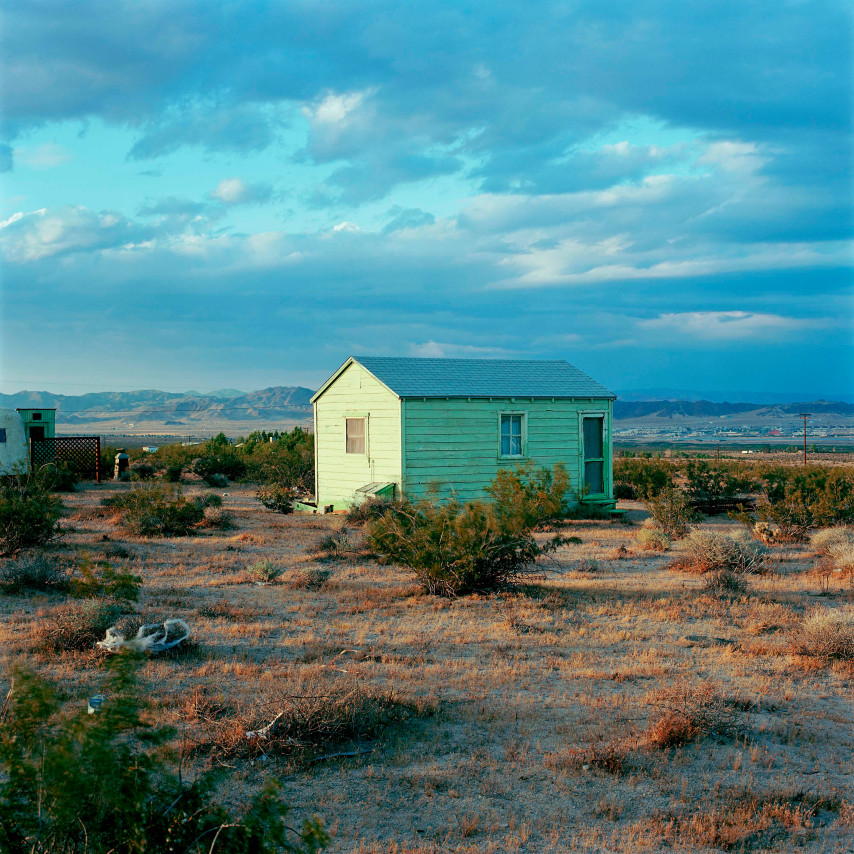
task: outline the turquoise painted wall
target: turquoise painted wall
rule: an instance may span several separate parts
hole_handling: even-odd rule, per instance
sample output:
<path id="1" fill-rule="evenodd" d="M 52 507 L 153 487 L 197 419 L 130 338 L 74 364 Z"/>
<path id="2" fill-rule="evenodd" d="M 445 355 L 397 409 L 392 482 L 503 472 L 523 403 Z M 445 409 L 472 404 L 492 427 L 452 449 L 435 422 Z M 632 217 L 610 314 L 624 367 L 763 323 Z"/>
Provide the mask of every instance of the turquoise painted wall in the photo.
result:
<path id="1" fill-rule="evenodd" d="M 403 493 L 410 498 L 420 498 L 428 493 L 431 483 L 439 482 L 442 495 L 455 494 L 461 501 L 485 497 L 484 489 L 501 468 L 515 469 L 520 463 L 531 461 L 537 466 L 551 467 L 562 462 L 570 475 L 570 486 L 577 492 L 582 486 L 581 417 L 602 415 L 604 419 L 605 458 L 605 499 L 612 498 L 612 402 L 608 399 L 587 401 L 511 399 L 475 400 L 406 399 L 402 405 L 403 453 Z M 521 413 L 524 417 L 526 438 L 522 458 L 501 458 L 499 451 L 499 417 L 501 413 Z"/>

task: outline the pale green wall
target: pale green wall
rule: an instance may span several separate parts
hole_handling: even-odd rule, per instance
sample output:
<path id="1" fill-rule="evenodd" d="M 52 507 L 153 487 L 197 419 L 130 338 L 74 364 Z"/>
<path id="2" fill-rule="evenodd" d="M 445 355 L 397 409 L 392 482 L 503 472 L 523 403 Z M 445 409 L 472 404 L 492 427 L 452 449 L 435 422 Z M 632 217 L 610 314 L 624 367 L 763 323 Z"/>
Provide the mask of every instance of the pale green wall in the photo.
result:
<path id="1" fill-rule="evenodd" d="M 319 505 L 350 506 L 355 490 L 372 482 L 401 482 L 401 451 L 400 400 L 358 363 L 351 363 L 315 402 L 316 482 L 316 494 Z M 366 455 L 345 454 L 345 418 L 368 416 Z"/>
<path id="2" fill-rule="evenodd" d="M 610 400 L 577 401 L 559 400 L 517 400 L 409 399 L 403 401 L 404 468 L 403 492 L 407 497 L 415 499 L 425 496 L 432 481 L 442 484 L 442 494 L 448 494 L 451 486 L 460 501 L 485 497 L 484 489 L 501 468 L 515 469 L 523 461 L 499 458 L 499 416 L 501 412 L 525 412 L 527 429 L 526 459 L 538 466 L 550 467 L 562 462 L 569 472 L 572 489 L 579 490 L 581 482 L 580 414 L 604 414 L 606 496 L 612 496 L 612 405 Z"/>

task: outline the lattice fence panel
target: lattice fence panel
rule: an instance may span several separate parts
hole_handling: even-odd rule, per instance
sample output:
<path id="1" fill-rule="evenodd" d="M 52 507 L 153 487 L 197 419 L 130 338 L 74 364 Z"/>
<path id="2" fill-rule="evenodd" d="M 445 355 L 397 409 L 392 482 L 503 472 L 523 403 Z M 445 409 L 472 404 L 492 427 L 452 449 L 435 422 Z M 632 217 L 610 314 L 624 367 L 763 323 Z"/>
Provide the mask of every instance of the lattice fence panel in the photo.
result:
<path id="1" fill-rule="evenodd" d="M 100 436 L 67 436 L 60 437 L 30 440 L 31 467 L 35 471 L 47 464 L 65 465 L 80 476 L 89 479 L 100 480 Z"/>

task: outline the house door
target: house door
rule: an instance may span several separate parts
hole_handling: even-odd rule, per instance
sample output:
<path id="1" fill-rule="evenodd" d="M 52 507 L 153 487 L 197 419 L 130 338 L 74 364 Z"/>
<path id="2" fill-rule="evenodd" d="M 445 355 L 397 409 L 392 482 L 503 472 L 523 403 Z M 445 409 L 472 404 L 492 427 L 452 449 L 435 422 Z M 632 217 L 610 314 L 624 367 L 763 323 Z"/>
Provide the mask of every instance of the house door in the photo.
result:
<path id="1" fill-rule="evenodd" d="M 604 467 L 605 463 L 604 452 L 604 417 L 599 416 L 595 417 L 586 417 L 582 418 L 583 432 L 583 449 L 584 487 L 587 495 L 602 495 L 605 491 Z"/>
<path id="2" fill-rule="evenodd" d="M 45 426 L 30 426 L 29 431 L 29 438 L 35 440 L 43 440 L 45 437 Z"/>

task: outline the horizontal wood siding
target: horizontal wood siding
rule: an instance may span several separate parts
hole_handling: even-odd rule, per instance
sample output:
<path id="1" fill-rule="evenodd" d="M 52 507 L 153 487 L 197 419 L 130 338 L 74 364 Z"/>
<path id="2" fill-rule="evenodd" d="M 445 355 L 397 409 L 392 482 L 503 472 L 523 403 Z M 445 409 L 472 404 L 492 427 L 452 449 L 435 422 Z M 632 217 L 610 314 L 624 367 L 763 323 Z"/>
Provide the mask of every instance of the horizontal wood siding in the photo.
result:
<path id="1" fill-rule="evenodd" d="M 316 480 L 318 505 L 350 506 L 356 490 L 372 482 L 391 482 L 401 486 L 401 451 L 400 400 L 359 364 L 353 362 L 315 402 Z M 346 454 L 345 422 L 348 417 L 367 417 L 366 455 Z"/>
<path id="2" fill-rule="evenodd" d="M 509 400 L 423 400 L 407 399 L 404 408 L 405 466 L 403 489 L 406 496 L 415 499 L 425 496 L 434 482 L 440 484 L 440 495 L 455 494 L 461 501 L 485 497 L 485 488 L 501 468 L 514 469 L 522 462 L 530 460 L 537 466 L 551 467 L 562 462 L 569 472 L 573 491 L 581 488 L 580 413 L 603 414 L 605 418 L 606 494 L 611 496 L 611 406 L 608 400 L 581 401 Z M 502 459 L 499 455 L 499 416 L 501 412 L 525 413 L 527 442 L 525 460 Z"/>

